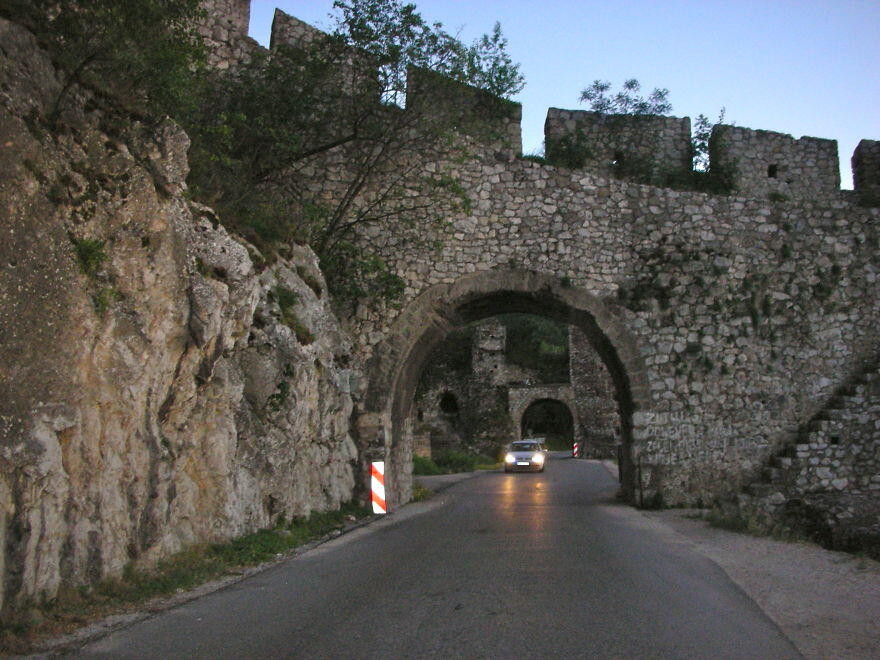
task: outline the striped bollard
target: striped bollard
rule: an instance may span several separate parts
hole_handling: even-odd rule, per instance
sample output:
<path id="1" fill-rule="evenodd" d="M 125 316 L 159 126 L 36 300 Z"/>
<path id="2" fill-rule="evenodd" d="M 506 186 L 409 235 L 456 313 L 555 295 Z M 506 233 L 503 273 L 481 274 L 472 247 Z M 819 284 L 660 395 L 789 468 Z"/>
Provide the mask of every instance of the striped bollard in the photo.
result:
<path id="1" fill-rule="evenodd" d="M 579 449 L 580 447 L 578 442 L 574 442 L 576 443 L 573 443 L 572 453 L 572 457 L 576 457 L 575 458 L 579 456 Z"/>
<path id="2" fill-rule="evenodd" d="M 374 514 L 387 514 L 387 506 L 385 498 L 385 490 L 384 481 L 385 465 L 384 461 L 371 462 L 371 493 L 372 509 Z"/>

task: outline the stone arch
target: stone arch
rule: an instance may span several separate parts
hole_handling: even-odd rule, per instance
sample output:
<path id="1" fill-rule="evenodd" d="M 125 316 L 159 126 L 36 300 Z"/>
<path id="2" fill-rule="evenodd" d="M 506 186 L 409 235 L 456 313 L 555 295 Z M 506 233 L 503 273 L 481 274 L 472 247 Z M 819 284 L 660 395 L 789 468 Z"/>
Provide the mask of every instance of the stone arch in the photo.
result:
<path id="1" fill-rule="evenodd" d="M 544 396 L 536 394 L 528 399 L 522 406 L 518 408 L 515 414 L 511 411 L 516 423 L 518 436 L 521 439 L 525 433 L 524 428 L 526 417 L 530 411 L 540 404 L 551 403 L 566 411 L 571 429 L 573 440 L 582 441 L 582 435 L 579 429 L 574 401 L 571 397 L 560 397 Z"/>
<path id="2" fill-rule="evenodd" d="M 517 429 L 518 437 L 522 438 L 522 421 L 527 410 L 535 403 L 541 401 L 557 401 L 567 407 L 572 417 L 573 432 L 576 439 L 580 439 L 582 434 L 580 429 L 577 415 L 573 389 L 569 383 L 562 384 L 547 384 L 528 386 L 510 386 L 508 394 L 511 417 Z"/>
<path id="3" fill-rule="evenodd" d="M 581 328 L 612 375 L 621 423 L 621 441 L 624 446 L 620 469 L 624 495 L 632 500 L 634 488 L 632 416 L 634 412 L 649 410 L 650 394 L 647 371 L 633 335 L 611 305 L 588 292 L 552 275 L 517 269 L 497 269 L 468 274 L 450 283 L 431 286 L 408 304 L 392 325 L 385 339 L 377 345 L 367 367 L 368 382 L 357 424 L 361 445 L 368 457 L 380 456 L 387 461 L 388 493 L 391 504 L 407 501 L 411 492 L 411 449 L 405 442 L 414 393 L 424 365 L 433 350 L 451 330 L 477 320 L 511 312 L 542 315 Z"/>

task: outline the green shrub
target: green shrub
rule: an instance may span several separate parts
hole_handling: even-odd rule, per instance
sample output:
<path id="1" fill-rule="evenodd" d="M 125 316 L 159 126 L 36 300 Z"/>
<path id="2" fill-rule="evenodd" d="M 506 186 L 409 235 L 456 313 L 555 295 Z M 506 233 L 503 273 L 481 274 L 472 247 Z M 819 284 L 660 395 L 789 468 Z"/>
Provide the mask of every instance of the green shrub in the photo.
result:
<path id="1" fill-rule="evenodd" d="M 434 457 L 434 462 L 443 470 L 448 473 L 470 472 L 476 470 L 480 466 L 493 464 L 494 462 L 492 458 L 478 454 L 463 451 L 451 450 L 443 450 Z"/>
<path id="2" fill-rule="evenodd" d="M 322 297 L 323 289 L 319 280 L 313 276 L 302 266 L 296 266 L 296 270 L 297 274 L 303 282 L 313 290 L 317 297 Z"/>
<path id="3" fill-rule="evenodd" d="M 444 474 L 443 470 L 430 458 L 417 455 L 413 457 L 413 474 L 426 476 Z"/>
<path id="4" fill-rule="evenodd" d="M 105 242 L 97 239 L 89 239 L 85 238 L 81 239 L 71 236 L 71 240 L 75 249 L 81 272 L 89 277 L 94 277 L 108 257 L 104 250 Z"/>

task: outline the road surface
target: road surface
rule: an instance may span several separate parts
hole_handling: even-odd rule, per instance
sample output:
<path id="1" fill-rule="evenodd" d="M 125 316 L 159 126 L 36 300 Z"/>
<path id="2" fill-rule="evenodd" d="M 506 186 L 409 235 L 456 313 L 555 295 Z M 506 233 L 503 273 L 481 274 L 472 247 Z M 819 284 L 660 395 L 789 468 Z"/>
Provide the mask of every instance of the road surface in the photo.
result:
<path id="1" fill-rule="evenodd" d="M 406 507 L 387 519 L 347 535 L 222 590 L 112 634 L 74 653 L 78 656 L 181 658 L 352 658 L 459 657 L 714 658 L 796 658 L 801 656 L 779 630 L 718 566 L 675 541 L 677 537 L 631 509 L 613 502 L 616 484 L 600 464 L 555 455 L 543 474 L 486 473 L 458 483 L 426 503 Z"/>

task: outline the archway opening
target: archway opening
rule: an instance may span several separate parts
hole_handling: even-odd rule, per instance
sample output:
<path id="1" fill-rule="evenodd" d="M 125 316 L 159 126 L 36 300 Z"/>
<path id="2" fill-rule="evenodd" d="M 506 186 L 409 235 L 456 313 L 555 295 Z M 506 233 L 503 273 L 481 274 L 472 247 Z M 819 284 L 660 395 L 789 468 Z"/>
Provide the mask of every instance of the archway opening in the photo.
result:
<path id="1" fill-rule="evenodd" d="M 539 399 L 528 406 L 522 416 L 520 423 L 521 434 L 523 438 L 530 437 L 544 437 L 549 450 L 570 450 L 574 439 L 574 418 L 569 406 L 560 401 L 552 399 Z"/>
<path id="2" fill-rule="evenodd" d="M 358 420 L 358 432 L 365 452 L 378 452 L 381 447 L 390 466 L 392 504 L 409 500 L 412 483 L 412 427 L 415 395 L 422 373 L 434 350 L 449 333 L 477 321 L 504 314 L 516 313 L 538 315 L 579 329 L 608 373 L 619 420 L 618 434 L 622 496 L 634 501 L 635 473 L 633 458 L 633 413 L 637 410 L 648 410 L 651 399 L 646 368 L 634 337 L 609 302 L 571 285 L 566 279 L 524 270 L 489 270 L 467 275 L 450 284 L 439 284 L 426 290 L 401 313 L 381 344 L 374 351 L 370 369 L 370 382 Z"/>

